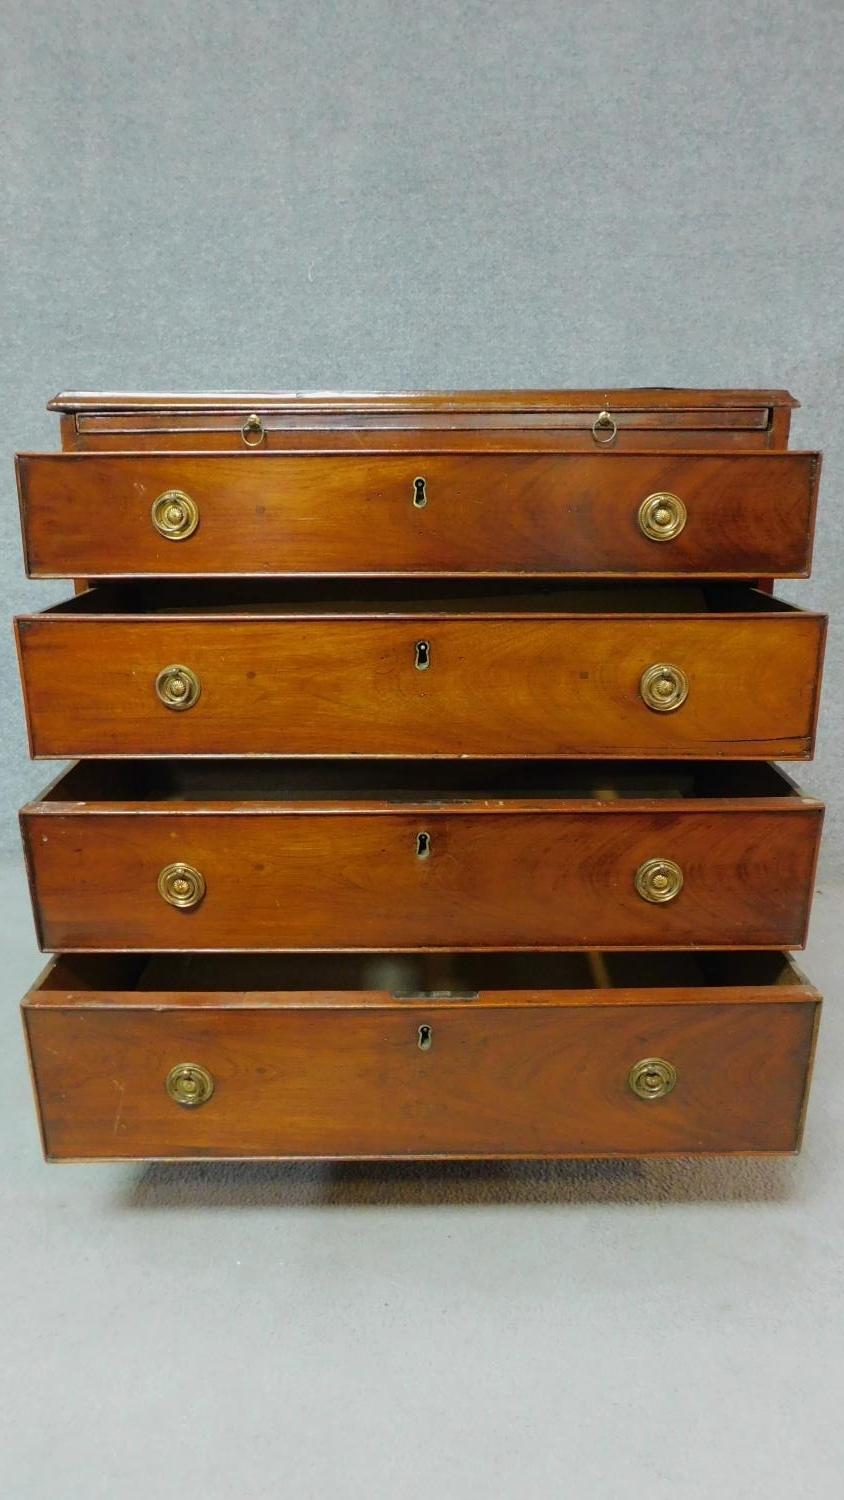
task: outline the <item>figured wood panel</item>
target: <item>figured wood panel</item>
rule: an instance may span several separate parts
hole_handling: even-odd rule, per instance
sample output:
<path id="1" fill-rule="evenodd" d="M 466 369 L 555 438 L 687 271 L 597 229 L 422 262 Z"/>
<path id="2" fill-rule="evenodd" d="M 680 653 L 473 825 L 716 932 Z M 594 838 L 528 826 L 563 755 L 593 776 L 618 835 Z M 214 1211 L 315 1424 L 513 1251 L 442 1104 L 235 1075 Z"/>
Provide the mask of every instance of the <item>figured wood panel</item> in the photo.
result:
<path id="1" fill-rule="evenodd" d="M 811 453 L 721 454 L 442 454 L 418 452 L 406 455 L 257 453 L 225 454 L 19 455 L 18 469 L 27 569 L 32 577 L 206 575 L 363 574 L 492 574 L 802 576 L 809 571 L 819 456 Z M 670 542 L 654 542 L 643 535 L 638 523 L 639 506 L 650 494 L 666 490 L 678 495 L 689 512 L 684 530 Z M 175 541 L 161 537 L 151 520 L 155 498 L 174 488 L 188 494 L 198 507 L 200 522 L 191 536 Z M 425 479 L 425 505 L 414 505 L 414 481 Z"/>
<path id="2" fill-rule="evenodd" d="M 36 757 L 233 755 L 658 757 L 799 759 L 811 754 L 825 624 L 823 617 L 790 612 L 744 616 L 578 616 L 358 618 L 126 617 L 50 614 L 18 620 L 20 652 L 32 752 Z M 691 682 L 687 700 L 676 713 L 651 712 L 639 696 L 641 674 L 659 661 L 679 665 Z M 200 700 L 187 712 L 173 713 L 158 701 L 154 687 L 157 672 L 171 664 L 188 665 L 202 681 Z M 419 640 L 429 643 L 430 668 L 420 672 L 414 665 Z"/>
<path id="3" fill-rule="evenodd" d="M 204 812 L 190 804 L 170 813 L 25 812 L 23 819 L 41 946 L 53 950 L 425 949 L 743 946 L 788 948 L 804 941 L 822 813 L 796 801 L 783 811 L 684 808 L 625 810 L 614 807 L 552 813 L 426 809 L 403 813 Z M 156 888 L 160 869 L 175 861 L 188 862 L 203 875 L 207 889 L 199 906 L 183 910 L 168 905 Z M 639 865 L 649 858 L 670 858 L 683 870 L 684 887 L 671 903 L 653 904 L 639 896 L 634 881 Z"/>
<path id="4" fill-rule="evenodd" d="M 814 1001 L 777 998 L 774 990 L 763 1003 L 532 1005 L 527 997 L 509 1006 L 424 1002 L 357 1008 L 247 1008 L 158 1009 L 165 996 L 146 995 L 147 1006 L 87 1005 L 82 995 L 64 1006 L 27 1004 L 25 1015 L 46 1151 L 50 1158 L 360 1156 L 603 1156 L 724 1152 L 790 1152 L 797 1148 L 817 1010 Z M 201 1063 L 215 1077 L 215 1093 L 207 1103 L 191 1111 L 171 1102 L 163 1085 L 170 1067 L 188 1060 Z M 634 1063 L 651 1055 L 667 1059 L 677 1070 L 677 1087 L 663 1099 L 642 1101 L 628 1088 L 628 1073 Z M 431 1028 L 431 1049 L 418 1048 L 420 1024 Z"/>

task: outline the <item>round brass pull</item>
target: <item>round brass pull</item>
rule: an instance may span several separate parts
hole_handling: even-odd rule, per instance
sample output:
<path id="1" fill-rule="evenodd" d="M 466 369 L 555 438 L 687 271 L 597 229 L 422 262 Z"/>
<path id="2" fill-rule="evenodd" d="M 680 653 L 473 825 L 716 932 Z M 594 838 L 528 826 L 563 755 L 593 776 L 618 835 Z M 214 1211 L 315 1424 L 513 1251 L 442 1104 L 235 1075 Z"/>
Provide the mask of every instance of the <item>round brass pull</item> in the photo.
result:
<path id="1" fill-rule="evenodd" d="M 175 907 L 182 909 L 187 909 L 197 906 L 202 900 L 206 891 L 205 879 L 198 869 L 184 862 L 174 862 L 164 867 L 158 876 L 157 885 L 159 893 L 166 902 Z"/>
<path id="2" fill-rule="evenodd" d="M 677 1081 L 677 1072 L 672 1064 L 661 1058 L 647 1058 L 639 1061 L 632 1067 L 628 1076 L 629 1087 L 641 1099 L 652 1100 L 664 1097 L 674 1089 Z"/>
<path id="3" fill-rule="evenodd" d="M 612 443 L 617 435 L 618 429 L 616 421 L 607 410 L 602 410 L 592 424 L 592 433 L 594 441 L 601 445 L 608 445 Z"/>
<path id="4" fill-rule="evenodd" d="M 667 903 L 675 899 L 683 888 L 684 880 L 683 872 L 677 863 L 669 859 L 652 858 L 643 862 L 636 871 L 635 880 L 635 887 L 639 895 L 646 901 L 657 904 Z"/>
<path id="5" fill-rule="evenodd" d="M 638 514 L 638 524 L 644 536 L 650 540 L 657 542 L 668 542 L 677 537 L 684 529 L 687 519 L 686 506 L 678 496 L 670 492 L 655 492 L 642 501 Z"/>
<path id="6" fill-rule="evenodd" d="M 656 663 L 646 669 L 640 678 L 640 694 L 647 707 L 653 711 L 665 713 L 675 711 L 685 702 L 689 691 L 689 681 L 685 672 L 678 666 L 668 663 Z"/>
<path id="7" fill-rule="evenodd" d="M 190 668 L 179 664 L 173 664 L 162 669 L 158 674 L 155 681 L 155 691 L 160 700 L 166 707 L 175 711 L 182 711 L 192 708 L 200 697 L 201 689 L 199 678 Z"/>
<path id="8" fill-rule="evenodd" d="M 241 429 L 242 440 L 248 446 L 257 447 L 264 441 L 265 431 L 261 417 L 256 413 L 252 413 L 246 419 Z"/>
<path id="9" fill-rule="evenodd" d="M 164 492 L 155 499 L 151 508 L 151 516 L 154 527 L 163 538 L 173 541 L 180 541 L 192 535 L 199 523 L 199 509 L 194 500 L 182 490 L 172 489 Z"/>
<path id="10" fill-rule="evenodd" d="M 209 1100 L 213 1094 L 215 1086 L 213 1076 L 205 1067 L 197 1063 L 187 1062 L 175 1065 L 168 1073 L 165 1082 L 166 1093 L 174 1102 L 184 1107 L 192 1108 L 200 1106 Z"/>

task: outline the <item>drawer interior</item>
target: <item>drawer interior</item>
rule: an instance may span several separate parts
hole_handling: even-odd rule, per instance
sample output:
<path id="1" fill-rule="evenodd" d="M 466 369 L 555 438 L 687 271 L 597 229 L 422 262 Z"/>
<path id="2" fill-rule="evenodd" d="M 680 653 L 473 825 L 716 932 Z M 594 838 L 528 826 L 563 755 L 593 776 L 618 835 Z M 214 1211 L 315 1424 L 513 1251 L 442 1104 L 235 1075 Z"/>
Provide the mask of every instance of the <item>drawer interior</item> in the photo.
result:
<path id="1" fill-rule="evenodd" d="M 253 803 L 331 803 L 343 808 L 351 802 L 393 805 L 433 804 L 444 807 L 483 800 L 619 802 L 636 800 L 779 799 L 790 804 L 806 801 L 785 773 L 766 763 L 577 762 L 512 760 L 493 763 L 458 761 L 431 762 L 259 760 L 206 760 L 78 762 L 46 790 L 36 805 L 77 812 L 87 807 L 120 811 L 126 803 L 156 805 L 242 801 Z"/>
<path id="2" fill-rule="evenodd" d="M 724 998 L 740 1002 L 743 992 L 794 987 L 806 990 L 806 980 L 788 956 L 775 951 L 692 953 L 638 953 L 334 954 L 202 954 L 61 956 L 43 974 L 34 993 L 45 1002 L 61 1003 L 68 992 L 125 998 L 134 993 L 140 1003 L 161 1004 L 163 991 L 175 1005 L 190 1005 L 192 994 L 205 1004 L 224 994 L 226 1004 L 256 1005 L 262 993 L 275 1003 L 316 1004 L 402 1003 L 416 998 L 458 1002 L 499 997 L 506 1004 L 514 992 L 528 993 L 531 1003 L 565 1003 L 565 992 L 571 992 L 571 1003 L 612 1002 L 612 993 L 646 990 L 648 1003 L 676 1002 L 678 988 L 683 990 L 683 1000 L 693 1002 L 696 990 L 711 1005 L 713 988 L 731 992 Z"/>
<path id="3" fill-rule="evenodd" d="M 357 580 L 307 579 L 244 581 L 166 579 L 118 586 L 103 584 L 51 608 L 46 614 L 177 616 L 261 615 L 288 616 L 360 615 L 377 617 L 452 614 L 612 615 L 801 613 L 791 605 L 745 585 L 689 582 L 666 584 L 631 581 L 623 584 L 544 582 L 527 587 L 518 580 L 495 580 L 494 586 L 483 580 L 415 580 L 409 588 L 396 579 Z"/>

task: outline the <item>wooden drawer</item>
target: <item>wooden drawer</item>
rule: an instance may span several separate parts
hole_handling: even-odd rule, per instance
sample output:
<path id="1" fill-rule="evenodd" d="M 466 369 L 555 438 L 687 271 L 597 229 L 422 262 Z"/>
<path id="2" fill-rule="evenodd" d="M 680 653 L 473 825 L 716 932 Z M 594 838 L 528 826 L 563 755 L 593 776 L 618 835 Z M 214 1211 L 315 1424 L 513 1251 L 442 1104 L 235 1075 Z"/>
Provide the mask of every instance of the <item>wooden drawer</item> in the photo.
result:
<path id="1" fill-rule="evenodd" d="M 136 590 L 95 589 L 54 609 L 18 620 L 19 646 L 32 754 L 37 757 L 244 755 L 447 757 L 804 758 L 812 753 L 825 621 L 742 586 L 548 585 L 527 591 L 501 583 L 493 597 L 485 585 L 416 583 L 412 598 L 398 584 L 336 585 L 286 585 L 281 603 L 277 584 L 233 594 L 225 585 L 172 583 Z M 686 687 L 686 698 L 670 713 L 647 706 L 643 694 L 668 709 Z M 180 712 L 166 706 L 158 694 L 177 696 Z"/>
<path id="2" fill-rule="evenodd" d="M 823 809 L 767 765 L 621 765 L 617 763 L 451 764 L 267 762 L 81 763 L 21 814 L 40 942 L 47 949 L 65 951 L 574 948 L 790 947 L 804 943 Z"/>
<path id="3" fill-rule="evenodd" d="M 200 453 L 19 455 L 18 476 L 27 573 L 32 577 L 102 577 L 182 575 L 459 574 L 803 576 L 809 571 L 819 459 L 815 453 L 477 453 L 438 454 L 421 451 L 407 454 Z"/>
<path id="4" fill-rule="evenodd" d="M 192 449 L 264 450 L 317 447 L 328 450 L 353 446 L 371 451 L 399 451 L 417 449 L 421 432 L 430 451 L 492 448 L 598 451 L 605 446 L 633 451 L 660 448 L 732 448 L 761 450 L 787 447 L 791 411 L 800 404 L 785 391 L 735 390 L 689 390 L 650 388 L 606 391 L 482 391 L 362 394 L 316 393 L 227 393 L 183 394 L 63 393 L 48 405 L 61 414 L 63 448 L 72 451 Z"/>
<path id="5" fill-rule="evenodd" d="M 681 1154 L 794 1152 L 799 1144 L 820 996 L 781 955 L 558 956 L 415 959 L 61 959 L 47 971 L 23 1005 L 46 1154 L 51 1158 L 648 1156 Z"/>

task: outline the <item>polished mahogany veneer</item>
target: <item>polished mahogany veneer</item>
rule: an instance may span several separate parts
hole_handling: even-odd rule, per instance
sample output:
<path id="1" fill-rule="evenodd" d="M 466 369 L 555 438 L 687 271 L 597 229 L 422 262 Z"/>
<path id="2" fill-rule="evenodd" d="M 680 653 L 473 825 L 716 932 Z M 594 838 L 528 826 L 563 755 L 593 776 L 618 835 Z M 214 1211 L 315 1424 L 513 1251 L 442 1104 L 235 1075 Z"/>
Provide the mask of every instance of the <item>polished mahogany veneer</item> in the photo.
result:
<path id="1" fill-rule="evenodd" d="M 438 757 L 711 757 L 799 759 L 812 754 L 826 621 L 751 590 L 713 588 L 579 590 L 562 585 L 533 593 L 445 593 L 400 597 L 374 587 L 358 599 L 322 593 L 259 597 L 150 593 L 120 601 L 112 589 L 92 589 L 66 606 L 18 620 L 19 645 L 32 752 L 35 757 L 235 755 Z M 643 697 L 643 675 L 661 662 L 679 670 L 689 686 L 685 699 L 673 712 L 655 711 Z M 194 702 L 175 713 L 155 689 L 163 671 L 185 666 L 196 684 Z"/>
<path id="2" fill-rule="evenodd" d="M 807 759 L 814 749 L 826 618 L 772 598 L 772 580 L 809 574 L 821 455 L 787 448 L 794 399 L 783 390 L 654 390 L 558 392 L 61 394 L 50 405 L 60 415 L 62 452 L 17 457 L 25 564 L 30 577 L 72 579 L 77 597 L 16 621 L 30 748 L 34 757 L 79 760 L 20 814 L 38 939 L 56 957 L 22 1007 L 45 1151 L 49 1159 L 581 1157 L 795 1152 L 802 1133 L 821 998 L 782 951 L 805 943 L 824 807 L 765 761 Z"/>
<path id="3" fill-rule="evenodd" d="M 434 973 L 418 962 L 393 959 L 366 967 L 354 960 L 293 966 L 216 959 L 60 960 L 25 999 L 24 1014 L 46 1153 L 51 1159 L 172 1157 L 609 1156 L 795 1151 L 799 1144 L 820 997 L 795 969 L 777 955 L 719 955 L 703 960 L 668 958 L 514 960 L 506 955 L 447 963 Z M 211 1090 L 199 1107 L 178 1107 L 164 1085 L 185 1058 L 202 1058 L 196 1086 Z M 644 1062 L 670 1067 L 673 1083 L 662 1097 L 640 1097 L 631 1086 Z"/>
<path id="4" fill-rule="evenodd" d="M 805 576 L 810 564 L 819 454 L 782 452 L 713 454 L 663 453 L 431 453 L 408 454 L 338 453 L 24 454 L 17 461 L 27 571 L 34 577 L 411 574 L 722 576 Z"/>
<path id="5" fill-rule="evenodd" d="M 171 765 L 79 765 L 20 814 L 42 946 L 52 951 L 185 950 L 579 948 L 795 947 L 804 942 L 823 808 L 769 766 L 645 766 L 511 764 L 487 772 L 458 763 L 425 770 L 364 763 L 352 777 L 343 765 L 182 763 Z M 201 881 L 188 905 L 176 906 L 160 888 L 161 871 L 177 864 L 198 872 Z M 670 860 L 678 888 L 651 889 L 641 873 Z"/>
<path id="6" fill-rule="evenodd" d="M 787 447 L 792 410 L 799 404 L 786 390 L 691 390 L 654 388 L 620 390 L 361 393 L 314 392 L 298 393 L 60 393 L 48 406 L 60 415 L 63 451 L 171 451 L 216 449 L 265 451 L 313 448 L 329 451 L 353 446 L 373 452 L 420 450 L 431 451 L 492 450 L 603 451 L 778 449 Z"/>

